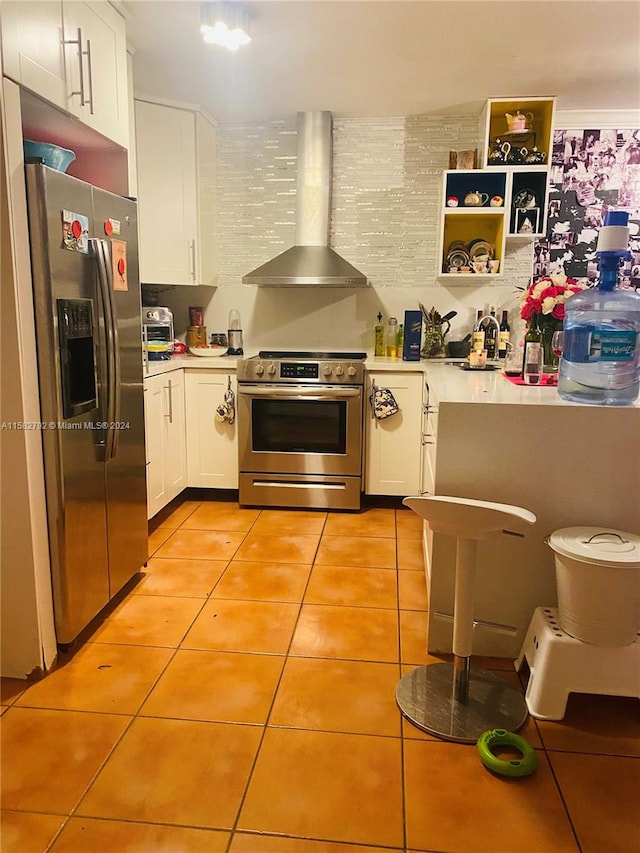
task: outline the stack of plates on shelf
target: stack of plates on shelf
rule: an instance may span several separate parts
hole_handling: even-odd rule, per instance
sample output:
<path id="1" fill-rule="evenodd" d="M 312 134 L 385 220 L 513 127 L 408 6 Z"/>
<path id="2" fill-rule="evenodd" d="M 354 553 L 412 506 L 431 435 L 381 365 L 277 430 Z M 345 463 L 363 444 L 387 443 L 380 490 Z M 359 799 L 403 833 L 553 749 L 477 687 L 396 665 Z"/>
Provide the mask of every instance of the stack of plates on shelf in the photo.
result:
<path id="1" fill-rule="evenodd" d="M 495 247 L 490 243 L 481 239 L 477 239 L 469 242 L 469 257 L 471 261 L 480 260 L 484 257 L 485 258 L 493 259 L 495 254 Z"/>
<path id="2" fill-rule="evenodd" d="M 449 271 L 458 270 L 464 266 L 468 266 L 470 259 L 466 244 L 461 241 L 454 241 L 449 245 L 446 260 L 446 267 Z"/>

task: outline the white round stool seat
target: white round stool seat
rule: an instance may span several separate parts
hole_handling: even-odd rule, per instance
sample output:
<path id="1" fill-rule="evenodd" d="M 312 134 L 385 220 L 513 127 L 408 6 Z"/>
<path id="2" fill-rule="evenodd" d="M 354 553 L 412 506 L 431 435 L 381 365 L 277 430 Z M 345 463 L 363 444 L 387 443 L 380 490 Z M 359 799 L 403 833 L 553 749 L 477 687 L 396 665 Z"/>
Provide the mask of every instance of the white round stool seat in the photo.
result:
<path id="1" fill-rule="evenodd" d="M 457 545 L 453 638 L 454 664 L 431 664 L 414 669 L 402 678 L 396 687 L 396 700 L 403 714 L 419 728 L 442 738 L 459 742 L 475 742 L 486 729 L 499 728 L 515 731 L 527 721 L 527 707 L 522 693 L 489 671 L 470 668 L 473 624 L 473 588 L 477 542 L 495 533 L 506 531 L 518 534 L 536 521 L 536 516 L 528 510 L 517 506 L 450 496 L 406 497 L 403 503 L 428 522 L 433 532 L 456 537 Z"/>

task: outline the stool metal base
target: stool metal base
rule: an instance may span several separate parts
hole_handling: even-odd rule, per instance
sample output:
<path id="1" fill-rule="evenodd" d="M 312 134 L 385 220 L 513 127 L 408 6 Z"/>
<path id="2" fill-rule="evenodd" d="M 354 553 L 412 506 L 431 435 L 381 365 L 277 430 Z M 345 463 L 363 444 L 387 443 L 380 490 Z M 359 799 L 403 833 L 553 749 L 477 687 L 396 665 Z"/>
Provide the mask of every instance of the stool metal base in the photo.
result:
<path id="1" fill-rule="evenodd" d="M 489 729 L 502 728 L 508 731 L 516 731 L 525 724 L 528 714 L 524 696 L 500 677 L 486 670 L 472 667 L 470 671 L 468 702 L 463 704 L 454 698 L 454 666 L 449 663 L 438 663 L 420 667 L 410 672 L 399 681 L 396 690 L 396 700 L 403 714 L 417 727 L 433 735 L 449 740 L 464 743 L 475 743 L 481 734 Z"/>

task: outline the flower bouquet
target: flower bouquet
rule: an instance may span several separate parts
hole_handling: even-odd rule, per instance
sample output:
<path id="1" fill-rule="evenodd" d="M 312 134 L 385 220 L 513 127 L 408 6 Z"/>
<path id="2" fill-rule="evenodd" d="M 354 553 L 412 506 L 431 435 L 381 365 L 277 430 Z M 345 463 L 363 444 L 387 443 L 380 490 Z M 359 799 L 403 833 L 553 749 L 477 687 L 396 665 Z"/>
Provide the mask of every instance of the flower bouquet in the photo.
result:
<path id="1" fill-rule="evenodd" d="M 520 316 L 524 319 L 528 326 L 535 320 L 537 326 L 541 333 L 544 356 L 544 372 L 551 373 L 557 371 L 558 359 L 552 350 L 551 343 L 554 331 L 562 331 L 565 314 L 565 303 L 568 298 L 579 291 L 586 289 L 590 285 L 568 277 L 563 274 L 553 274 L 547 277 L 540 278 L 523 291 L 520 298 L 521 305 Z"/>

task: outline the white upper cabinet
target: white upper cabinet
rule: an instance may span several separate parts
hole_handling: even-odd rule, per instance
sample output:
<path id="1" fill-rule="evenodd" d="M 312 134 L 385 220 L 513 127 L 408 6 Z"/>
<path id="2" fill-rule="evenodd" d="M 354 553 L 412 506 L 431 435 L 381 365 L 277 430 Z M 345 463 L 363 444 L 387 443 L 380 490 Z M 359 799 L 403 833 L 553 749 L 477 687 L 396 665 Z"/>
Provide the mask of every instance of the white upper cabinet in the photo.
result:
<path id="1" fill-rule="evenodd" d="M 126 32 L 124 19 L 108 2 L 63 2 L 63 9 L 67 79 L 67 109 L 95 130 L 127 147 L 129 143 Z"/>
<path id="2" fill-rule="evenodd" d="M 140 281 L 149 284 L 174 285 L 215 284 L 216 269 L 215 150 L 215 128 L 198 113 L 190 110 L 135 100 L 137 179 L 139 210 Z"/>
<path id="3" fill-rule="evenodd" d="M 126 31 L 124 18 L 109 3 L 102 0 L 87 2 L 65 0 L 61 2 L 4 2 L 0 5 L 4 73 L 20 85 L 52 104 L 71 113 L 98 132 L 126 148 L 128 144 L 128 123 Z"/>
<path id="4" fill-rule="evenodd" d="M 2 30 L 3 74 L 59 107 L 66 107 L 66 92 L 63 37 L 62 2 L 3 2 L 0 6 L 0 25 Z"/>

